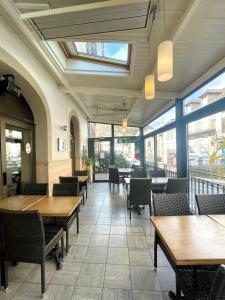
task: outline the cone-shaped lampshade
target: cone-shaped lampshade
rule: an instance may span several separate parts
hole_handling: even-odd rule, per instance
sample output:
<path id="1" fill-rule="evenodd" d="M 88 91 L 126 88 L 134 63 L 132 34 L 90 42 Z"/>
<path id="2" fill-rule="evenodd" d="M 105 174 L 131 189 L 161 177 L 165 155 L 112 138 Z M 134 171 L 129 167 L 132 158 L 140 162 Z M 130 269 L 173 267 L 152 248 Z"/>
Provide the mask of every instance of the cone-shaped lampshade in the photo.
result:
<path id="1" fill-rule="evenodd" d="M 158 80 L 161 81 L 166 81 L 170 80 L 173 76 L 173 45 L 172 41 L 170 41 L 166 40 L 168 41 L 163 41 L 158 47 L 158 59 L 157 66 Z"/>
<path id="2" fill-rule="evenodd" d="M 154 75 L 147 75 L 145 78 L 145 98 L 146 100 L 150 100 L 154 98 L 155 96 L 155 84 Z"/>
<path id="3" fill-rule="evenodd" d="M 128 123 L 127 119 L 123 119 L 122 124 L 123 127 L 126 128 L 127 128 Z"/>

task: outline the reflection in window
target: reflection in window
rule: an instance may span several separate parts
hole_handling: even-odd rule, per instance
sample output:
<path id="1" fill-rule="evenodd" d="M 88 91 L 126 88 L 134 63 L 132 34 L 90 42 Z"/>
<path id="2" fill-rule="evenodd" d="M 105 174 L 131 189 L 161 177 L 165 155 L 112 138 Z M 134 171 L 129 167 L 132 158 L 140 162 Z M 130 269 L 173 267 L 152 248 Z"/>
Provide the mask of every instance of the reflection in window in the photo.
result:
<path id="1" fill-rule="evenodd" d="M 133 165 L 140 165 L 140 140 L 137 136 L 132 138 L 119 138 L 115 139 L 114 150 L 115 160 L 115 164 L 119 167 L 124 168 L 128 168 L 132 166 Z"/>
<path id="2" fill-rule="evenodd" d="M 140 131 L 138 127 L 129 127 L 125 128 L 122 126 L 115 125 L 114 128 L 114 135 L 118 137 L 121 136 L 138 136 L 140 135 Z"/>
<path id="3" fill-rule="evenodd" d="M 225 178 L 225 111 L 219 113 L 209 116 L 188 124 L 188 159 L 189 175 L 193 175 L 197 177 L 211 177 L 211 175 L 218 177 Z"/>
<path id="4" fill-rule="evenodd" d="M 148 165 L 153 167 L 154 165 L 154 137 L 149 137 L 151 138 L 146 138 L 145 141 L 145 163 Z"/>
<path id="5" fill-rule="evenodd" d="M 161 133 L 157 135 L 157 164 L 158 168 L 161 168 L 173 171 L 176 171 L 177 166 L 176 163 L 176 130 L 175 128 L 162 133 Z"/>
<path id="6" fill-rule="evenodd" d="M 199 109 L 210 104 L 211 103 L 216 101 L 225 97 L 225 73 L 224 73 L 212 80 L 201 88 L 196 91 L 186 98 L 183 103 L 184 107 L 184 114 L 187 114 Z"/>
<path id="7" fill-rule="evenodd" d="M 89 123 L 89 138 L 94 138 L 107 137 L 111 137 L 112 133 L 112 126 L 109 124 L 91 123 Z"/>
<path id="8" fill-rule="evenodd" d="M 145 126 L 143 130 L 145 135 L 154 131 L 175 121 L 176 117 L 176 111 L 175 107 L 172 108 L 168 110 L 168 111 L 164 113 L 153 121 L 146 126 Z"/>

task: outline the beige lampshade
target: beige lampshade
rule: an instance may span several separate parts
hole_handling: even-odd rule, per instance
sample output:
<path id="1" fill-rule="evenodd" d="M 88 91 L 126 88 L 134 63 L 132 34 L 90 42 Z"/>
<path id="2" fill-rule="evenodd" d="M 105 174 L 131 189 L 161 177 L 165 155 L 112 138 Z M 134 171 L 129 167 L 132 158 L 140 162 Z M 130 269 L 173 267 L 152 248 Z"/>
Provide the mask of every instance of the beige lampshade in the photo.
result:
<path id="1" fill-rule="evenodd" d="M 145 98 L 146 100 L 150 100 L 154 98 L 155 96 L 155 82 L 154 75 L 150 74 L 145 77 Z"/>
<path id="2" fill-rule="evenodd" d="M 122 125 L 125 129 L 126 127 L 127 129 L 128 123 L 127 119 L 123 119 L 122 124 Z"/>
<path id="3" fill-rule="evenodd" d="M 173 45 L 172 41 L 166 40 L 168 41 L 163 41 L 158 47 L 158 57 L 157 68 L 158 80 L 161 81 L 166 81 L 170 80 L 173 76 Z"/>

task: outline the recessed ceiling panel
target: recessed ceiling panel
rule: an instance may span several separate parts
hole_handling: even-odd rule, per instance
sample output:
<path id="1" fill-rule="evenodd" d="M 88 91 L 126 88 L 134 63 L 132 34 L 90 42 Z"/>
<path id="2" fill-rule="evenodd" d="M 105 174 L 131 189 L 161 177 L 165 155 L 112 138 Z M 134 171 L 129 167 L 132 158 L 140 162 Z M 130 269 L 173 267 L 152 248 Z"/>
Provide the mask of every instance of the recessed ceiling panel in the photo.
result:
<path id="1" fill-rule="evenodd" d="M 32 22 L 43 39 L 48 40 L 60 40 L 77 37 L 77 36 L 113 32 L 136 29 L 142 29 L 147 27 L 151 0 L 126 0 L 122 1 L 114 0 L 106 1 L 88 4 L 66 7 L 30 13 L 22 14 L 21 18 Z"/>

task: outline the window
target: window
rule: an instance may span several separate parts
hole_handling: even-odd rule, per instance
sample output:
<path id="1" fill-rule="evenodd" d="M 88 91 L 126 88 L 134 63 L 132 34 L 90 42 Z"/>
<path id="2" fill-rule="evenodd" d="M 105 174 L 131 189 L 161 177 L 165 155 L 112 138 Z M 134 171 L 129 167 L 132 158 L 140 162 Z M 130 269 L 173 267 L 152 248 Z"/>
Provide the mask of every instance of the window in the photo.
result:
<path id="1" fill-rule="evenodd" d="M 224 178 L 225 176 L 225 138 L 224 129 L 225 115 L 225 111 L 218 113 L 201 119 L 193 122 L 189 123 L 187 127 L 188 133 L 188 161 L 189 175 L 200 177 L 210 177 L 214 176 Z"/>
<path id="2" fill-rule="evenodd" d="M 176 163 L 176 130 L 175 128 L 162 133 L 161 133 L 157 135 L 157 164 L 158 168 L 162 168 L 167 170 L 176 171 L 177 166 Z"/>
<path id="3" fill-rule="evenodd" d="M 225 97 L 225 73 L 224 73 L 212 80 L 201 88 L 186 98 L 183 103 L 184 107 L 184 114 L 186 114 L 190 113 L 210 104 L 211 103 L 216 101 Z"/>
<path id="4" fill-rule="evenodd" d="M 143 130 L 145 135 L 154 131 L 175 121 L 176 117 L 176 111 L 175 107 L 174 107 L 170 109 L 157 118 L 146 126 L 145 126 Z"/>
<path id="5" fill-rule="evenodd" d="M 89 138 L 96 138 L 107 137 L 111 137 L 112 133 L 112 126 L 109 124 L 91 123 L 89 123 Z"/>
<path id="6" fill-rule="evenodd" d="M 67 57 L 73 59 L 81 59 L 88 60 L 94 62 L 102 63 L 114 66 L 128 68 L 130 67 L 131 45 L 127 43 L 97 42 L 78 42 L 60 42 L 60 45 L 64 52 Z"/>
<path id="7" fill-rule="evenodd" d="M 136 137 L 130 137 L 128 138 L 116 138 L 114 144 L 114 146 L 115 164 L 119 167 L 125 168 L 130 167 L 133 165 L 140 165 L 140 138 Z"/>
<path id="8" fill-rule="evenodd" d="M 149 166 L 154 166 L 154 137 L 149 137 L 151 138 L 146 138 L 145 141 L 145 160 L 146 164 L 151 165 Z"/>
<path id="9" fill-rule="evenodd" d="M 114 128 L 114 135 L 118 137 L 123 136 L 138 136 L 140 135 L 140 131 L 138 127 L 129 127 L 125 128 L 122 126 L 115 125 Z"/>

